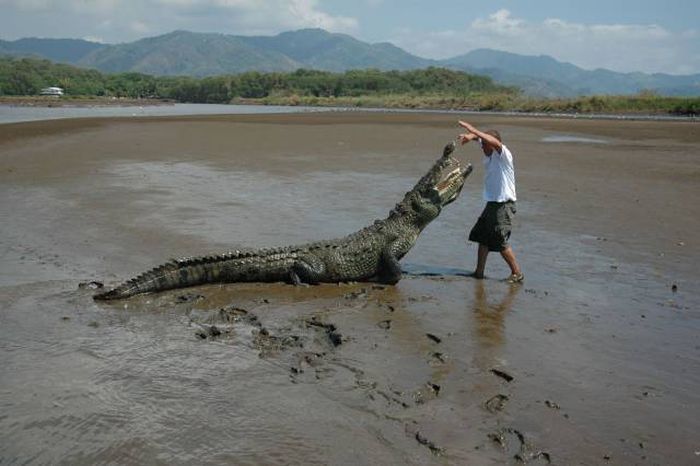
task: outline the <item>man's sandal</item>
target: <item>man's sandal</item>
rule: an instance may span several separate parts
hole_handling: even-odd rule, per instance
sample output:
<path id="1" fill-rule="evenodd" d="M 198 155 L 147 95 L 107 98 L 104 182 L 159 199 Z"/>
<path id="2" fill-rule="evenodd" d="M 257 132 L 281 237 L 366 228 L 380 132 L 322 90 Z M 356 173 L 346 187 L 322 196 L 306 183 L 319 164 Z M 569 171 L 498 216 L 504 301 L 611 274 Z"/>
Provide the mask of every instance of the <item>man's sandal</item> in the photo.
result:
<path id="1" fill-rule="evenodd" d="M 515 284 L 520 283 L 524 281 L 524 276 L 523 272 L 518 274 L 513 274 L 509 276 L 506 280 L 507 282 L 511 284 Z"/>

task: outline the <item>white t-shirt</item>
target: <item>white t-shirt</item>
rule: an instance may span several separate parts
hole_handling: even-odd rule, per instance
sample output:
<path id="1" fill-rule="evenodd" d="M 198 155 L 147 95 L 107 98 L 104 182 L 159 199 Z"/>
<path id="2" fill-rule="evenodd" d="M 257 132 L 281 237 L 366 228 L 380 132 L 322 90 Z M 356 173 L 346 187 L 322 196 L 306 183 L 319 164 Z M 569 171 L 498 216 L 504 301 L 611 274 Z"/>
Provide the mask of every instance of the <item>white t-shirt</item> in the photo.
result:
<path id="1" fill-rule="evenodd" d="M 512 155 L 507 147 L 502 144 L 500 154 L 495 148 L 490 156 L 484 156 L 483 162 L 485 167 L 484 190 L 483 194 L 484 198 L 487 202 L 497 202 L 516 201 L 515 181 L 513 159 Z"/>

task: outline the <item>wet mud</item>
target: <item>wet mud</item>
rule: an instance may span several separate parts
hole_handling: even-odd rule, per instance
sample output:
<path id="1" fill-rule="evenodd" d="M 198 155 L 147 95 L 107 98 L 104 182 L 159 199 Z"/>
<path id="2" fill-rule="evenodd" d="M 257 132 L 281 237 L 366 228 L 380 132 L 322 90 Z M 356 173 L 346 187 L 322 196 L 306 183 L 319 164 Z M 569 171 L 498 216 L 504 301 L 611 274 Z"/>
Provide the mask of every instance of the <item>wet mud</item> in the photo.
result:
<path id="1" fill-rule="evenodd" d="M 509 273 L 499 256 L 489 256 L 486 280 L 469 279 L 477 251 L 465 235 L 482 209 L 479 152 L 468 145 L 456 154 L 477 167 L 460 197 L 425 231 L 403 263 L 404 278 L 396 287 L 361 283 L 299 287 L 282 284 L 211 285 L 140 296 L 110 303 L 95 303 L 91 295 L 176 256 L 206 255 L 238 248 L 276 246 L 344 236 L 386 215 L 458 131 L 451 116 L 425 114 L 326 114 L 144 119 L 137 122 L 114 119 L 0 125 L 0 254 L 0 463 L 65 464 L 690 464 L 697 460 L 700 398 L 700 285 L 696 271 L 700 210 L 692 200 L 700 198 L 700 137 L 697 123 L 583 121 L 493 117 L 471 118 L 476 125 L 498 127 L 516 158 L 519 202 L 512 243 L 525 272 L 525 284 L 513 286 L 502 281 Z"/>

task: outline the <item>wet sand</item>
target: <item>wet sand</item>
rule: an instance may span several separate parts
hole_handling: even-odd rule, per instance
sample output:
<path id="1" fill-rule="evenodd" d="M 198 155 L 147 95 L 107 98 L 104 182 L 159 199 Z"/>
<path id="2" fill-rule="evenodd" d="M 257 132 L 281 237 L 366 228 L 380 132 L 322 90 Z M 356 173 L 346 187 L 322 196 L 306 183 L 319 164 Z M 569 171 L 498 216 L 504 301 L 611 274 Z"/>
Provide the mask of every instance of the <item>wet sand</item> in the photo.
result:
<path id="1" fill-rule="evenodd" d="M 403 263 L 410 273 L 394 288 L 351 283 L 298 288 L 281 284 L 207 286 L 143 296 L 110 304 L 92 302 L 90 289 L 78 285 L 95 280 L 112 285 L 174 257 L 206 254 L 244 247 L 275 246 L 343 236 L 385 215 L 457 134 L 454 116 L 434 114 L 347 113 L 72 120 L 0 125 L 0 254 L 0 463 L 283 464 L 501 464 L 523 460 L 536 464 L 691 464 L 700 458 L 700 276 L 695 265 L 700 255 L 700 124 L 693 122 L 594 121 L 473 116 L 475 125 L 498 128 L 515 155 L 519 202 L 512 243 L 527 277 L 524 285 L 512 287 L 500 281 L 508 272 L 500 257 L 490 256 L 485 281 L 454 275 L 472 269 L 477 249 L 464 238 L 482 208 L 480 154 L 475 146 L 461 148 L 457 156 L 476 165 L 461 197 L 427 228 Z M 420 277 L 420 271 L 447 273 Z"/>

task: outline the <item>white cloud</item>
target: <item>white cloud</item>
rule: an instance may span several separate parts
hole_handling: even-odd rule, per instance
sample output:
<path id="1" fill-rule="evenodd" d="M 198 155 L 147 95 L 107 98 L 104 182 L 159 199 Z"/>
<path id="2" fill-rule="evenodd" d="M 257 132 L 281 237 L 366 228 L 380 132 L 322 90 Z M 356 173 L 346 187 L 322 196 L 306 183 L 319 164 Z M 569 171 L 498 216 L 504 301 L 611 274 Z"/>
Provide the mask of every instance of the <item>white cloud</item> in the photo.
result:
<path id="1" fill-rule="evenodd" d="M 132 21 L 129 25 L 130 30 L 138 34 L 145 34 L 151 31 L 151 28 L 145 23 L 141 21 L 135 20 L 137 21 Z"/>
<path id="2" fill-rule="evenodd" d="M 550 55 L 559 60 L 570 62 L 587 69 L 605 68 L 617 71 L 634 71 L 684 73 L 700 71 L 697 40 L 698 32 L 694 30 L 675 32 L 654 24 L 586 24 L 571 22 L 557 18 L 549 18 L 537 23 L 514 17 L 509 10 L 501 9 L 488 16 L 475 19 L 460 31 L 448 30 L 423 33 L 407 30 L 398 31 L 392 41 L 412 53 L 431 58 L 444 58 L 462 54 L 477 48 L 489 48 L 529 55 Z"/>
<path id="3" fill-rule="evenodd" d="M 53 0 L 0 0 L 0 6 L 9 7 L 13 7 L 19 10 L 25 10 L 29 11 L 36 10 L 41 10 L 47 8 L 47 6 L 51 4 Z"/>
<path id="4" fill-rule="evenodd" d="M 230 21 L 230 25 L 248 32 L 272 31 L 279 32 L 290 29 L 316 27 L 339 32 L 350 32 L 357 29 L 358 24 L 356 18 L 330 15 L 319 8 L 317 0 L 149 0 L 160 4 L 175 8 L 181 17 L 194 17 L 219 16 L 218 20 L 226 19 Z"/>
<path id="5" fill-rule="evenodd" d="M 204 7 L 208 6 L 211 7 L 234 8 L 253 8 L 259 3 L 254 0 L 155 0 L 155 2 L 168 6 L 189 7 Z"/>
<path id="6" fill-rule="evenodd" d="M 184 29 L 201 32 L 215 32 L 244 35 L 259 34 L 274 34 L 289 30 L 305 28 L 321 28 L 335 32 L 357 32 L 358 20 L 347 16 L 328 14 L 319 0 L 0 0 L 0 29 L 5 37 L 25 37 L 39 32 L 46 37 L 74 37 L 78 35 L 93 35 L 105 38 L 109 42 L 120 42 L 134 40 L 150 35 L 166 33 L 176 29 Z M 70 20 L 56 22 L 56 18 L 69 18 Z"/>
<path id="7" fill-rule="evenodd" d="M 524 21 L 512 17 L 510 11 L 505 9 L 501 9 L 491 15 L 486 19 L 476 18 L 471 24 L 471 28 L 477 31 L 497 31 L 501 34 L 512 35 L 522 34 L 524 30 L 527 26 Z"/>
<path id="8" fill-rule="evenodd" d="M 0 0 L 0 6 L 4 5 L 15 8 L 21 11 L 55 11 L 56 13 L 67 12 L 78 12 L 78 13 L 107 11 L 112 10 L 118 6 L 121 0 Z"/>
<path id="9" fill-rule="evenodd" d="M 81 37 L 81 39 L 92 42 L 99 43 L 105 43 L 104 39 L 103 38 L 98 36 L 94 36 L 88 35 L 89 36 L 85 36 Z"/>
<path id="10" fill-rule="evenodd" d="M 356 19 L 347 17 L 334 17 L 316 9 L 316 0 L 291 0 L 289 7 L 290 12 L 303 23 L 313 27 L 317 27 L 333 31 L 346 31 L 356 29 L 358 24 Z"/>

